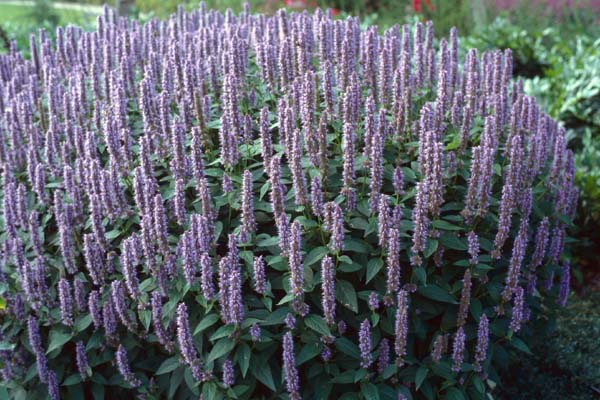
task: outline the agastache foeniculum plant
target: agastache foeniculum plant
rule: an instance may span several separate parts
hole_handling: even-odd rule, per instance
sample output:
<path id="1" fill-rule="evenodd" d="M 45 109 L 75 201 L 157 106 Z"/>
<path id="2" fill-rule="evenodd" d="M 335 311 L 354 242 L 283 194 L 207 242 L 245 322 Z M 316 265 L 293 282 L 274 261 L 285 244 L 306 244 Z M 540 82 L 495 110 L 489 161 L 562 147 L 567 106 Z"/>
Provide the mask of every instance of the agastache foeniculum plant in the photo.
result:
<path id="1" fill-rule="evenodd" d="M 545 113 L 512 75 L 512 51 L 462 52 L 456 28 L 437 41 L 431 22 L 391 27 L 382 33 L 374 26 L 362 28 L 358 18 L 333 19 L 331 10 L 298 13 L 281 10 L 272 15 L 212 11 L 203 4 L 190 12 L 180 9 L 167 20 L 132 21 L 105 7 L 92 32 L 72 26 L 58 28 L 54 42 L 44 30 L 31 34 L 29 59 L 14 48 L 0 56 L 0 289 L 2 386 L 12 396 L 66 398 L 70 396 L 221 399 L 328 398 L 419 398 L 426 392 L 442 395 L 491 391 L 500 363 L 496 356 L 521 349 L 544 310 L 567 304 L 571 271 L 568 236 L 577 203 L 573 156 L 566 146 L 565 131 Z"/>

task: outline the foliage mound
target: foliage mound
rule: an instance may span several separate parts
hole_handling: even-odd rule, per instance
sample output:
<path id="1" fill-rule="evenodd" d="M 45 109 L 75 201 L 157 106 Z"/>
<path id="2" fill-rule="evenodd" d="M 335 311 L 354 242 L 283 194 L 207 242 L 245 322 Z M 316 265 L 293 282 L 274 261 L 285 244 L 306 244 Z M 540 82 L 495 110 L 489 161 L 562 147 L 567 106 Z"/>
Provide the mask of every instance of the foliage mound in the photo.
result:
<path id="1" fill-rule="evenodd" d="M 361 31 L 358 19 L 333 20 L 328 11 L 289 14 L 282 9 L 273 16 L 211 12 L 202 7 L 187 14 L 181 10 L 166 21 L 152 20 L 145 24 L 117 17 L 107 8 L 93 33 L 73 27 L 57 28 L 55 44 L 42 33 L 31 37 L 30 61 L 14 50 L 0 57 L 0 163 L 2 170 L 1 346 L 2 390 L 12 398 L 144 396 L 150 398 L 326 399 L 481 398 L 500 382 L 496 371 L 513 351 L 530 351 L 524 339 L 554 306 L 567 303 L 570 272 L 565 245 L 577 201 L 572 153 L 566 149 L 564 133 L 512 79 L 511 51 L 468 52 L 464 63 L 459 59 L 457 30 L 436 43 L 431 23 L 390 28 L 381 37 L 374 26 Z"/>

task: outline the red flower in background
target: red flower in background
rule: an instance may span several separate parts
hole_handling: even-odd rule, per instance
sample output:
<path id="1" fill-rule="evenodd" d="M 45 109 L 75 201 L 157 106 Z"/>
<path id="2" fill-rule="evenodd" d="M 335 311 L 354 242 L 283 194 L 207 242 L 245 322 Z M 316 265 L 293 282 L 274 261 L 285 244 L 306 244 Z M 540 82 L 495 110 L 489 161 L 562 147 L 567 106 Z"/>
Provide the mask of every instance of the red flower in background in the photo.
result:
<path id="1" fill-rule="evenodd" d="M 413 9 L 416 13 L 420 13 L 421 11 L 421 0 L 413 0 L 412 5 L 413 3 Z M 431 2 L 431 0 L 425 0 L 425 4 L 429 11 L 433 11 L 435 8 Z"/>

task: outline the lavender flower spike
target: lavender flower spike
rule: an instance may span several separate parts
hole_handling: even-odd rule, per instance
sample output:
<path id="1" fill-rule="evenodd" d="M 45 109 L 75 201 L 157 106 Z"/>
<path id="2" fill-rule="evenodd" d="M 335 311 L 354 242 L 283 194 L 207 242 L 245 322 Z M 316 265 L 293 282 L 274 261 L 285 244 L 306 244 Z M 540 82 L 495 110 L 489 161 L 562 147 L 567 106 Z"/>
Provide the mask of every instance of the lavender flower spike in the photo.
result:
<path id="1" fill-rule="evenodd" d="M 85 346 L 82 340 L 76 343 L 76 362 L 81 378 L 85 381 L 89 375 L 88 371 L 90 367 L 89 366 L 87 358 L 85 351 Z"/>
<path id="2" fill-rule="evenodd" d="M 200 369 L 200 360 L 198 359 L 197 352 L 193 343 L 192 337 L 189 325 L 187 307 L 184 303 L 180 303 L 177 309 L 177 336 L 180 349 L 183 358 L 186 363 L 191 368 L 194 379 L 201 381 L 204 377 Z"/>
<path id="3" fill-rule="evenodd" d="M 489 341 L 489 323 L 486 314 L 482 314 L 480 318 L 477 336 L 477 342 L 475 354 L 475 358 L 474 367 L 475 371 L 480 372 L 482 371 L 482 364 L 485 360 L 487 356 L 488 345 Z"/>
<path id="4" fill-rule="evenodd" d="M 373 361 L 371 353 L 371 333 L 370 331 L 371 327 L 368 319 L 366 319 L 360 324 L 359 337 L 359 345 L 361 356 L 361 362 L 360 364 L 362 368 L 368 369 Z"/>
<path id="5" fill-rule="evenodd" d="M 115 355 L 117 366 L 120 373 L 126 382 L 130 384 L 132 387 L 136 387 L 140 386 L 142 382 L 138 379 L 135 376 L 131 371 L 129 366 L 127 353 L 125 347 L 120 343 L 118 349 Z"/>
<path id="6" fill-rule="evenodd" d="M 287 332 L 283 338 L 283 367 L 287 391 L 291 400 L 302 400 L 299 392 L 300 388 L 299 378 L 297 369 L 295 363 L 294 344 L 293 337 L 291 332 Z"/>
<path id="7" fill-rule="evenodd" d="M 395 350 L 397 358 L 396 361 L 396 366 L 401 367 L 404 363 L 404 357 L 407 353 L 408 322 L 408 293 L 403 289 L 398 292 L 397 301 L 397 307 L 395 325 Z"/>
<path id="8" fill-rule="evenodd" d="M 466 337 L 462 326 L 460 326 L 457 331 L 454 338 L 452 360 L 453 360 L 452 371 L 456 372 L 460 372 L 462 365 L 464 356 L 465 344 Z"/>
<path id="9" fill-rule="evenodd" d="M 322 261 L 321 265 L 322 285 L 322 303 L 325 320 L 329 326 L 335 324 L 335 271 L 332 259 L 328 256 L 325 256 Z"/>
<path id="10" fill-rule="evenodd" d="M 69 326 L 73 326 L 73 300 L 71 290 L 71 286 L 66 278 L 62 278 L 59 282 L 58 286 L 59 294 L 60 305 L 61 317 L 63 324 Z"/>

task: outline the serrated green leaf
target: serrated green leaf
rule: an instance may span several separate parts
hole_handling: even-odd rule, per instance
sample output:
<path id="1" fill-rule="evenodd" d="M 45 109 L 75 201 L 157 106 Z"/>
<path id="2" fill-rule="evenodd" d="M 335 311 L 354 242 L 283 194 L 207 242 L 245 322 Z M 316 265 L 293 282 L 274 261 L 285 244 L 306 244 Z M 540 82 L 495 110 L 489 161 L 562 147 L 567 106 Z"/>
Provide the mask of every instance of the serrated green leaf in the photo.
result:
<path id="1" fill-rule="evenodd" d="M 222 326 L 212 335 L 209 339 L 210 341 L 214 341 L 221 338 L 228 336 L 233 332 L 235 331 L 235 326 L 229 324 L 227 325 Z"/>
<path id="2" fill-rule="evenodd" d="M 207 364 L 229 353 L 235 346 L 235 342 L 228 338 L 223 338 L 216 342 L 207 357 Z"/>
<path id="3" fill-rule="evenodd" d="M 445 233 L 440 236 L 439 240 L 442 245 L 447 248 L 455 250 L 463 251 L 467 250 L 467 245 L 453 234 L 449 233 Z"/>
<path id="4" fill-rule="evenodd" d="M 432 226 L 437 229 L 445 230 L 450 231 L 455 231 L 462 230 L 462 228 L 456 225 L 455 225 L 443 220 L 435 220 L 432 222 Z"/>
<path id="5" fill-rule="evenodd" d="M 376 275 L 381 269 L 383 267 L 384 263 L 382 259 L 378 258 L 373 258 L 368 261 L 367 266 L 366 282 L 364 283 L 369 283 Z"/>
<path id="6" fill-rule="evenodd" d="M 318 343 L 312 342 L 303 346 L 301 350 L 298 354 L 296 358 L 296 365 L 299 366 L 305 362 L 310 360 L 320 354 L 321 350 L 321 346 Z"/>
<path id="7" fill-rule="evenodd" d="M 445 399 L 450 400 L 465 400 L 465 397 L 462 391 L 454 387 L 450 387 L 447 391 L 445 397 Z"/>
<path id="8" fill-rule="evenodd" d="M 215 314 L 208 314 L 199 322 L 193 333 L 193 337 L 194 336 L 201 332 L 205 330 L 216 323 L 219 320 L 219 316 Z"/>
<path id="9" fill-rule="evenodd" d="M 514 336 L 511 339 L 511 341 L 512 345 L 519 350 L 531 355 L 531 351 L 525 342 L 524 342 L 520 339 Z"/>
<path id="10" fill-rule="evenodd" d="M 72 334 L 54 329 L 50 331 L 49 338 L 49 344 L 46 353 L 47 354 L 57 349 L 59 349 L 72 338 Z"/>
<path id="11" fill-rule="evenodd" d="M 241 344 L 236 353 L 236 358 L 243 376 L 245 379 L 250 364 L 251 352 L 250 348 L 246 343 Z"/>
<path id="12" fill-rule="evenodd" d="M 304 318 L 304 322 L 306 326 L 320 334 L 326 336 L 331 336 L 330 330 L 325 321 L 322 317 L 313 314 L 309 314 Z"/>
<path id="13" fill-rule="evenodd" d="M 321 261 L 321 260 L 328 252 L 328 251 L 327 247 L 321 246 L 319 247 L 313 248 L 307 255 L 305 258 L 304 263 L 305 266 L 310 266 L 316 263 Z"/>
<path id="14" fill-rule="evenodd" d="M 424 366 L 422 366 L 418 368 L 418 369 L 415 376 L 415 380 L 416 390 L 419 390 L 428 373 L 428 368 Z"/>
<path id="15" fill-rule="evenodd" d="M 81 382 L 82 381 L 81 376 L 78 372 L 77 374 L 73 374 L 68 377 L 62 382 L 62 386 L 68 386 L 76 384 Z"/>
<path id="16" fill-rule="evenodd" d="M 356 292 L 353 286 L 349 281 L 341 280 L 336 283 L 335 292 L 335 296 L 338 301 L 347 308 L 356 313 L 358 312 L 358 308 L 357 297 Z"/>
<path id="17" fill-rule="evenodd" d="M 435 284 L 428 284 L 427 286 L 423 286 L 418 288 L 418 293 L 423 296 L 430 299 L 446 303 L 457 304 L 457 302 L 451 294 L 446 290 Z"/>
<path id="18" fill-rule="evenodd" d="M 277 236 L 273 236 L 266 239 L 264 239 L 260 241 L 256 244 L 256 246 L 261 247 L 267 247 L 278 246 L 279 244 L 279 239 Z"/>
<path id="19" fill-rule="evenodd" d="M 380 399 L 377 387 L 373 384 L 369 382 L 368 382 L 361 384 L 361 392 L 365 399 L 366 400 L 380 400 Z"/>
<path id="20" fill-rule="evenodd" d="M 172 372 L 173 371 L 178 368 L 181 364 L 179 362 L 179 358 L 178 356 L 174 356 L 167 359 L 163 362 L 155 373 L 156 376 Z"/>
<path id="21" fill-rule="evenodd" d="M 344 337 L 336 339 L 335 344 L 337 349 L 341 352 L 355 359 L 359 360 L 361 356 L 360 357 L 360 352 L 358 347 L 355 343 Z"/>
<path id="22" fill-rule="evenodd" d="M 255 365 L 251 370 L 251 372 L 258 381 L 259 381 L 271 390 L 275 392 L 276 390 L 275 384 L 273 378 L 270 365 L 265 361 L 259 362 L 257 361 Z"/>

